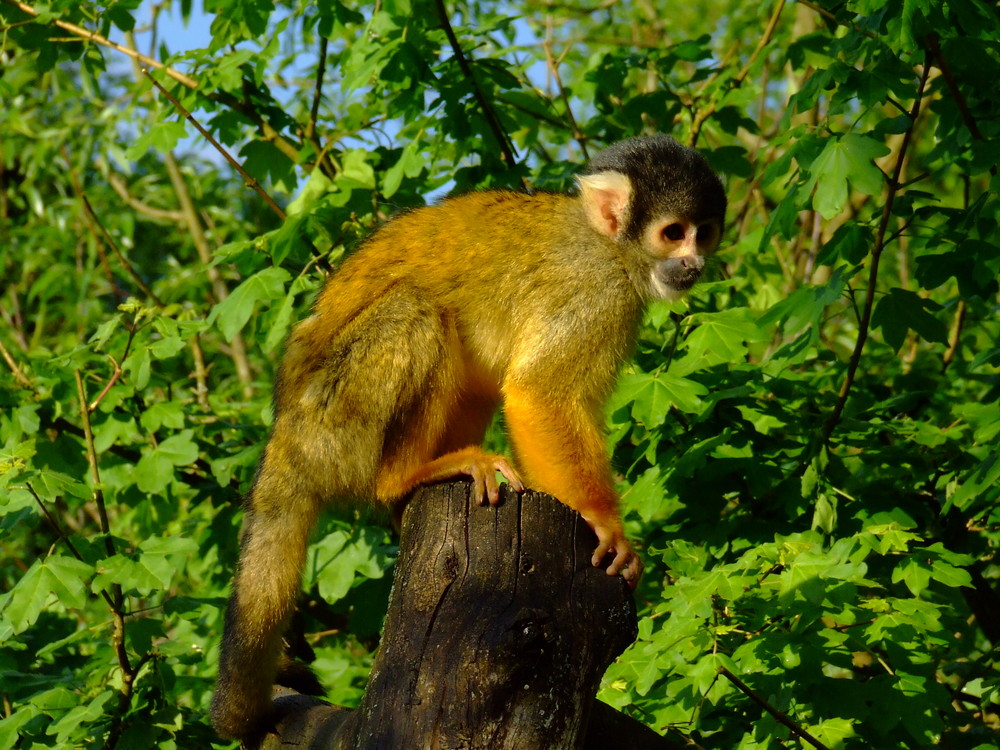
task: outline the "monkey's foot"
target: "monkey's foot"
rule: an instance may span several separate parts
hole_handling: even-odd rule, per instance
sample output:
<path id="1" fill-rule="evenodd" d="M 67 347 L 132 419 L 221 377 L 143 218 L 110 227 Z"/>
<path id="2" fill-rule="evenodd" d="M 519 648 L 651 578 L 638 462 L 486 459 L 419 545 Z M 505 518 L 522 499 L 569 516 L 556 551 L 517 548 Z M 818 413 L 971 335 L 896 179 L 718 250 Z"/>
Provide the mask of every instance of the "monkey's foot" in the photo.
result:
<path id="1" fill-rule="evenodd" d="M 617 525 L 610 527 L 588 521 L 598 538 L 599 543 L 592 557 L 592 566 L 599 567 L 609 554 L 614 556 L 606 571 L 608 575 L 616 575 L 620 573 L 633 590 L 640 580 L 644 566 L 641 559 L 628 542 L 621 527 Z"/>
<path id="2" fill-rule="evenodd" d="M 499 484 L 496 477 L 498 471 L 516 492 L 524 492 L 526 487 L 519 475 L 504 456 L 487 454 L 477 447 L 468 447 L 442 456 L 426 464 L 417 471 L 410 481 L 410 486 L 432 483 L 460 476 L 469 476 L 474 483 L 473 496 L 481 505 L 486 501 L 493 506 L 499 502 Z"/>

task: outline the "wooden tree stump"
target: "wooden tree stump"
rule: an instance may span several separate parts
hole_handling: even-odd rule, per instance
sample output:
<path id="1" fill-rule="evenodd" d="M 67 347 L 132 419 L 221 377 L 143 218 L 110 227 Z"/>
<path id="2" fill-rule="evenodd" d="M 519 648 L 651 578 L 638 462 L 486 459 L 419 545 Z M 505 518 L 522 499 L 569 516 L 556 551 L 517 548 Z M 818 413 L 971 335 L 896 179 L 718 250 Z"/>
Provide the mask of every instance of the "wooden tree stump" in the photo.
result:
<path id="1" fill-rule="evenodd" d="M 407 749 L 520 750 L 601 747 L 630 748 L 670 748 L 676 745 L 594 699 L 603 671 L 637 636 L 634 601 L 625 581 L 589 564 L 597 539 L 578 514 L 549 496 L 529 491 L 520 496 L 504 486 L 501 505 L 485 508 L 469 500 L 470 483 L 453 483 L 419 489 L 403 515 L 399 558 L 382 639 L 365 695 L 357 709 L 349 712 L 287 691 L 276 700 L 279 733 L 267 736 L 261 748 L 307 747 L 311 750 L 392 750 Z M 586 733 L 593 712 L 594 737 Z"/>

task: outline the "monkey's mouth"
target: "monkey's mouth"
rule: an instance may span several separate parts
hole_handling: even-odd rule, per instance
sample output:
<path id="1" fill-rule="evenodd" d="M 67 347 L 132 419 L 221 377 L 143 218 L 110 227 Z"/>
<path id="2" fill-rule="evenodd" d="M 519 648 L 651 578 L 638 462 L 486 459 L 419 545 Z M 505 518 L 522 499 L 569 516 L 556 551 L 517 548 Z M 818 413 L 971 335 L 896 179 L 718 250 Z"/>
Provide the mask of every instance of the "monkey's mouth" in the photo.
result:
<path id="1" fill-rule="evenodd" d="M 704 259 L 699 256 L 691 256 L 679 258 L 671 258 L 656 264 L 653 274 L 658 285 L 676 291 L 687 291 L 697 282 L 701 275 L 704 267 Z"/>

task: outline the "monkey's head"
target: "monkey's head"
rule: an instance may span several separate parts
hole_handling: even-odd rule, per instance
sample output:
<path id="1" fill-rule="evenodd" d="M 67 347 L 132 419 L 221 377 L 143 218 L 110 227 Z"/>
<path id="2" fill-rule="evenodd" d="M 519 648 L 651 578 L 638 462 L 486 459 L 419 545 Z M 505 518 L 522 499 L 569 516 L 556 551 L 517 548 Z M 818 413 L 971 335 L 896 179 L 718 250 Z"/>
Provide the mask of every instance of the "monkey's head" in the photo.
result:
<path id="1" fill-rule="evenodd" d="M 618 244 L 633 250 L 642 269 L 646 271 L 647 293 L 652 297 L 675 299 L 690 288 L 700 277 L 707 257 L 717 248 L 722 233 L 727 201 L 722 183 L 701 154 L 680 144 L 668 135 L 629 138 L 605 149 L 592 160 L 577 181 L 589 222 L 596 231 Z"/>

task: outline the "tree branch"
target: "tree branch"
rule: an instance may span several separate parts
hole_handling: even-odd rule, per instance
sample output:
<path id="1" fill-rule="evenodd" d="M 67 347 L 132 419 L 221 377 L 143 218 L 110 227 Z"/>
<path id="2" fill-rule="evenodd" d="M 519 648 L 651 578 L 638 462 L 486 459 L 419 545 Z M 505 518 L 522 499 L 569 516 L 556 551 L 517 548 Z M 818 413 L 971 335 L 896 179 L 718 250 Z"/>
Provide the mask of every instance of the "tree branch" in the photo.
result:
<path id="1" fill-rule="evenodd" d="M 0 353 L 10 369 L 15 378 L 21 385 L 30 390 L 35 391 L 35 388 L 32 382 L 25 374 L 16 361 L 0 340 Z"/>
<path id="2" fill-rule="evenodd" d="M 152 206 L 132 195 L 124 178 L 110 170 L 107 175 L 107 182 L 125 203 L 139 213 L 156 222 L 171 224 L 179 223 L 184 220 L 182 213 L 176 210 L 162 209 Z"/>
<path id="3" fill-rule="evenodd" d="M 190 77 L 136 51 L 107 39 L 95 33 L 77 25 L 58 19 L 52 19 L 52 24 L 79 37 L 116 50 L 136 59 L 146 66 L 164 70 L 165 74 L 191 89 L 198 89 L 198 83 Z M 37 19 L 39 14 L 34 8 L 17 0 L 0 0 L 19 9 L 23 12 Z"/>
<path id="4" fill-rule="evenodd" d="M 766 28 L 752 54 L 744 66 L 730 82 L 731 89 L 740 87 L 766 46 L 770 43 L 785 4 L 785 0 L 778 0 L 769 20 Z M 695 147 L 705 121 L 717 110 L 718 99 L 714 99 L 705 109 L 697 111 L 693 119 L 689 141 L 691 147 Z"/>
<path id="5" fill-rule="evenodd" d="M 909 113 L 910 123 L 904 134 L 892 175 L 889 182 L 881 219 L 871 256 L 871 261 L 865 303 L 861 313 L 858 335 L 834 410 L 825 423 L 821 436 L 820 445 L 826 445 L 833 431 L 840 420 L 854 382 L 864 347 L 867 340 L 875 296 L 880 258 L 886 243 L 886 236 L 896 195 L 901 185 L 900 180 L 906 156 L 915 127 L 931 66 L 931 51 L 927 50 L 922 74 L 914 102 Z"/>
<path id="6" fill-rule="evenodd" d="M 468 60 L 463 52 L 449 20 L 447 10 L 443 0 L 435 0 L 441 26 L 445 32 L 457 62 L 460 68 L 472 86 L 474 95 L 493 134 L 502 153 L 502 159 L 510 169 L 515 166 L 516 160 L 509 139 L 504 131 L 492 106 L 482 90 Z"/>
<path id="7" fill-rule="evenodd" d="M 829 748 L 781 711 L 775 708 L 726 668 L 720 666 L 719 673 L 727 679 L 742 692 L 753 700 L 776 719 L 780 723 L 785 726 L 797 736 L 804 740 L 819 750 L 829 750 Z"/>
<path id="8" fill-rule="evenodd" d="M 257 111 L 227 92 L 203 92 L 197 80 L 128 47 L 118 44 L 82 27 L 54 18 L 53 24 L 79 37 L 121 52 L 138 61 L 146 68 L 160 69 L 166 75 L 192 90 L 197 91 L 210 100 L 232 109 L 246 117 L 255 125 L 260 128 L 265 141 L 272 143 L 278 150 L 295 163 L 299 163 L 299 146 L 284 136 L 259 115 Z M 40 14 L 29 5 L 16 0 L 0 0 L 9 5 L 16 7 L 37 20 Z"/>
<path id="9" fill-rule="evenodd" d="M 227 161 L 243 178 L 246 184 L 254 189 L 258 194 L 271 208 L 274 213 L 283 221 L 286 217 L 285 213 L 256 180 L 242 166 L 197 120 L 171 93 L 144 68 L 142 71 L 153 84 L 198 131 Z"/>
<path id="10" fill-rule="evenodd" d="M 212 287 L 212 293 L 216 302 L 223 302 L 229 295 L 229 290 L 218 269 L 212 262 L 212 251 L 205 234 L 202 223 L 190 194 L 187 183 L 173 154 L 168 152 L 163 160 L 180 207 L 182 221 L 186 225 L 197 253 Z M 231 343 L 231 356 L 244 396 L 248 400 L 253 397 L 253 377 L 244 337 L 241 332 L 236 332 Z M 205 384 L 200 378 L 204 373 L 204 359 L 198 337 L 194 337 L 191 342 L 196 364 L 196 378 L 198 378 L 198 392 L 203 393 L 207 390 Z M 198 367 L 200 361 L 202 366 Z"/>
<path id="11" fill-rule="evenodd" d="M 71 183 L 74 191 L 80 200 L 84 210 L 84 217 L 88 226 L 98 243 L 104 242 L 111 248 L 125 272 L 142 293 L 158 307 L 163 308 L 164 304 L 146 283 L 137 272 L 103 224 L 90 203 L 74 170 L 71 165 L 69 172 Z M 71 163 L 68 154 L 63 150 L 68 163 Z"/>

